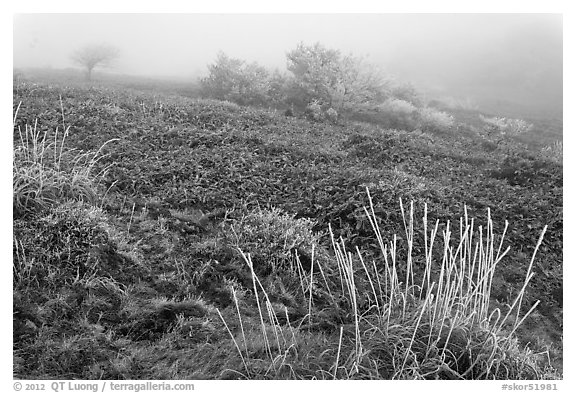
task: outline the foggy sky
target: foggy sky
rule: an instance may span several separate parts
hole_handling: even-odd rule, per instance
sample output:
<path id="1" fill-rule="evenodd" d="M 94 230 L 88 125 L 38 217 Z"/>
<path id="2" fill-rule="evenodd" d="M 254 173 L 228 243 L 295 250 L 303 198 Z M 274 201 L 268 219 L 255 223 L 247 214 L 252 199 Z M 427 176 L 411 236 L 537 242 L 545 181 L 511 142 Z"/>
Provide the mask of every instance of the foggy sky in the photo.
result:
<path id="1" fill-rule="evenodd" d="M 285 70 L 285 54 L 302 41 L 308 44 L 319 42 L 328 47 L 364 57 L 402 79 L 439 90 L 462 91 L 497 88 L 504 96 L 562 101 L 562 16 L 558 14 L 262 14 L 32 14 L 18 14 L 14 16 L 13 61 L 15 67 L 49 67 L 58 68 L 75 67 L 69 56 L 73 50 L 89 43 L 106 43 L 119 47 L 121 55 L 111 70 L 116 73 L 154 76 L 174 76 L 191 78 L 206 72 L 206 66 L 213 61 L 220 50 L 231 56 Z"/>

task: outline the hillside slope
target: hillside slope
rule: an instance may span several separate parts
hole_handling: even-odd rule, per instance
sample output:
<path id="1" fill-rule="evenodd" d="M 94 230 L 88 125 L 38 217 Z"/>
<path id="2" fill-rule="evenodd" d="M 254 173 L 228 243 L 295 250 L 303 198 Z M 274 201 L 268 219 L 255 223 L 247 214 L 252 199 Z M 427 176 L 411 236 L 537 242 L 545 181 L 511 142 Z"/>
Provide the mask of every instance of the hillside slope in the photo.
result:
<path id="1" fill-rule="evenodd" d="M 510 138 L 495 144 L 480 138 L 471 126 L 460 124 L 449 132 L 432 134 L 391 130 L 363 123 L 320 124 L 270 111 L 239 107 L 235 104 L 109 87 L 77 87 L 24 83 L 14 90 L 14 148 L 32 143 L 21 135 L 26 126 L 35 126 L 35 135 L 55 141 L 50 159 L 65 147 L 100 153 L 92 168 L 94 195 L 52 191 L 46 203 L 26 203 L 40 193 L 14 194 L 14 374 L 21 378 L 185 379 L 190 378 L 330 378 L 337 348 L 358 353 L 358 338 L 354 350 L 354 315 L 374 313 L 371 296 L 351 302 L 355 313 L 350 313 L 340 267 L 330 263 L 339 255 L 331 243 L 329 224 L 336 240 L 341 236 L 350 252 L 357 248 L 365 261 L 383 261 L 382 251 L 364 208 L 370 204 L 366 188 L 372 196 L 374 214 L 385 242 L 398 235 L 398 262 L 413 254 L 415 275 L 425 271 L 425 241 L 416 237 L 411 244 L 400 207 L 414 203 L 417 234 L 426 203 L 428 230 L 439 220 L 439 239 L 448 219 L 455 234 L 464 212 L 485 228 L 488 207 L 497 235 L 509 224 L 502 248 L 512 247 L 492 276 L 491 307 L 507 308 L 521 288 L 542 228 L 549 225 L 532 269 L 535 273 L 523 297 L 522 313 L 540 299 L 540 304 L 516 332 L 521 344 L 530 342 L 535 353 L 549 348 L 555 368 L 561 368 L 562 316 L 562 166 Z M 344 368 L 332 370 L 340 378 L 414 378 L 427 376 L 425 368 L 413 373 L 381 365 L 375 368 L 368 358 L 388 364 L 386 350 L 373 347 L 366 359 L 340 358 Z M 431 373 L 429 377 L 487 377 L 459 358 L 447 370 Z M 274 317 L 265 324 L 253 293 L 259 293 L 252 272 L 261 278 Z M 356 261 L 358 293 L 377 295 L 367 270 Z M 286 345 L 282 360 L 272 354 L 269 340 L 285 340 L 289 333 L 298 345 Z M 517 377 L 542 378 L 552 375 L 548 364 L 539 364 L 535 375 L 519 367 Z M 229 336 L 240 337 L 252 343 L 242 351 Z M 238 248 L 252 255 L 254 272 L 250 268 Z M 431 254 L 439 270 L 442 247 Z M 398 277 L 409 274 L 399 262 Z M 322 354 L 326 347 L 335 353 L 325 359 Z M 317 283 L 305 281 L 309 274 Z M 63 128 L 70 131 L 62 140 Z"/>

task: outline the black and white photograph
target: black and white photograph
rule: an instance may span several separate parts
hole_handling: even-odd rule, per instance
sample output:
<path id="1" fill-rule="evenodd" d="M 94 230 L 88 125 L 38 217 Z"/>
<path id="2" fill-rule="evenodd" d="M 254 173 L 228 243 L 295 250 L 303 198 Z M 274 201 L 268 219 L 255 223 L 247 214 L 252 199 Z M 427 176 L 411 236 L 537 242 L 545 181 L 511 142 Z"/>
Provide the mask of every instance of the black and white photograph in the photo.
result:
<path id="1" fill-rule="evenodd" d="M 195 380 L 381 380 L 499 381 L 492 390 L 559 390 L 564 377 L 563 248 L 563 13 L 505 12 L 427 13 L 343 12 L 211 12 L 140 13 L 136 7 L 130 12 L 20 12 L 12 14 L 12 227 L 12 291 L 12 385 L 25 391 L 184 390 L 202 390 Z M 121 382 L 151 381 L 139 387 Z"/>

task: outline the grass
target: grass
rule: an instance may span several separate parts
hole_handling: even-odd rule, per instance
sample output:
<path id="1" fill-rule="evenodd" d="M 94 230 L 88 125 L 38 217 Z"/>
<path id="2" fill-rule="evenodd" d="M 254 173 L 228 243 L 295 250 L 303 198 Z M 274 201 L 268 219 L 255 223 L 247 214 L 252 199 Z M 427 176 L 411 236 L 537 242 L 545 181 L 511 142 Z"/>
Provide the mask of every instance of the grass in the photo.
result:
<path id="1" fill-rule="evenodd" d="M 65 142 L 71 128 L 65 126 L 64 115 L 62 107 L 62 131 L 57 126 L 52 135 L 47 131 L 42 132 L 38 127 L 37 121 L 32 125 L 25 124 L 24 129 L 18 126 L 19 145 L 14 146 L 13 165 L 13 207 L 17 216 L 36 209 L 45 209 L 49 206 L 60 203 L 68 199 L 88 201 L 93 204 L 96 200 L 95 181 L 101 177 L 106 168 L 95 174 L 93 173 L 94 167 L 101 157 L 100 153 L 107 144 L 118 139 L 112 139 L 106 142 L 95 152 L 83 152 L 65 147 Z M 21 102 L 14 113 L 14 126 L 16 129 L 16 121 Z"/>
<path id="2" fill-rule="evenodd" d="M 561 378 L 561 312 L 562 264 L 562 167 L 545 157 L 527 152 L 513 139 L 505 149 L 479 150 L 477 139 L 468 140 L 468 135 L 390 130 L 360 123 L 326 124 L 222 103 L 117 89 L 32 85 L 22 82 L 14 92 L 14 184 L 30 184 L 24 188 L 14 187 L 13 287 L 14 375 L 19 378 L 122 379 L 403 379 Z M 473 220 L 488 210 L 490 214 L 479 227 Z M 497 169 L 515 174 L 512 179 L 492 174 Z M 424 207 L 422 219 L 416 217 L 417 206 Z M 465 127 L 458 122 L 450 133 Z M 539 237 L 547 223 L 546 237 Z"/>
<path id="3" fill-rule="evenodd" d="M 465 216 L 458 229 L 459 237 L 454 240 L 448 222 L 442 236 L 443 244 L 438 246 L 444 251 L 440 262 L 432 258 L 435 241 L 438 234 L 438 221 L 428 233 L 426 206 L 423 221 L 426 249 L 423 269 L 416 275 L 411 251 L 405 262 L 397 259 L 397 237 L 387 243 L 382 238 L 370 196 L 370 209 L 364 209 L 380 245 L 383 266 L 365 261 L 360 250 L 349 252 L 343 239 L 331 238 L 343 295 L 347 295 L 347 313 L 353 316 L 351 323 L 341 326 L 339 336 L 333 335 L 325 347 L 315 348 L 322 353 L 299 353 L 306 339 L 301 333 L 304 329 L 294 329 L 286 310 L 284 323 L 280 323 L 266 290 L 254 270 L 250 254 L 241 253 L 252 274 L 253 292 L 259 316 L 261 337 L 267 355 L 265 375 L 255 375 L 248 365 L 252 362 L 236 294 L 234 297 L 241 334 L 233 334 L 218 310 L 244 366 L 244 378 L 281 378 L 288 368 L 293 378 L 310 378 L 295 372 L 311 357 L 319 358 L 331 352 L 333 363 L 323 362 L 330 368 L 316 370 L 313 377 L 321 379 L 387 378 L 392 379 L 541 379 L 546 373 L 537 365 L 537 356 L 520 347 L 513 334 L 538 303 L 533 304 L 525 315 L 520 313 L 524 292 L 533 275 L 532 268 L 536 253 L 546 231 L 545 227 L 534 250 L 522 288 L 506 312 L 491 306 L 490 291 L 496 266 L 510 250 L 502 250 L 505 232 L 499 238 L 495 235 L 489 211 L 486 228 L 474 228 L 474 220 Z M 309 278 L 301 274 L 303 296 L 309 295 L 308 316 L 302 320 L 312 324 L 312 292 L 315 285 L 326 283 L 326 290 L 330 291 L 326 278 L 315 277 L 311 268 Z M 405 225 L 408 249 L 412 250 L 414 231 L 414 213 L 412 204 L 406 215 L 400 201 Z M 361 294 L 357 287 L 367 283 L 372 292 Z M 405 277 L 400 272 L 399 263 L 405 263 Z M 332 304 L 339 303 L 332 295 Z"/>

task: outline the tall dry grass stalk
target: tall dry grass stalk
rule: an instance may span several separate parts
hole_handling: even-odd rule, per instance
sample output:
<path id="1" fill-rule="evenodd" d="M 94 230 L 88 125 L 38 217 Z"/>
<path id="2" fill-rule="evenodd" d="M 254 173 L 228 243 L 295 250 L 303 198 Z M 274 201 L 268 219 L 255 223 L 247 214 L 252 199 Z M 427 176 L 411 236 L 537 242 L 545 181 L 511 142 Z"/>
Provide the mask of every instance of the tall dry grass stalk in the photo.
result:
<path id="1" fill-rule="evenodd" d="M 381 252 L 382 259 L 368 264 L 357 247 L 355 255 L 347 249 L 344 239 L 336 239 L 330 227 L 331 240 L 338 272 L 327 278 L 320 266 L 318 275 L 324 279 L 314 281 L 313 262 L 309 278 L 303 271 L 297 270 L 309 314 L 313 312 L 312 284 L 325 285 L 331 297 L 338 288 L 347 299 L 353 319 L 353 327 L 348 328 L 354 340 L 344 343 L 341 326 L 335 357 L 327 373 L 335 379 L 338 370 L 346 367 L 346 377 L 352 377 L 365 370 L 372 349 L 384 347 L 392 359 L 392 378 L 426 378 L 438 376 L 462 379 L 469 378 L 497 378 L 503 375 L 514 375 L 509 364 L 504 364 L 508 352 L 515 350 L 514 332 L 537 306 L 537 301 L 524 316 L 521 313 L 525 290 L 533 276 L 532 268 L 536 254 L 546 231 L 545 226 L 536 246 L 522 287 L 516 298 L 505 314 L 491 306 L 491 289 L 496 268 L 511 248 L 503 249 L 503 240 L 508 227 L 507 221 L 501 236 L 496 236 L 489 209 L 486 226 L 475 227 L 474 218 L 470 219 L 466 208 L 456 230 L 447 222 L 439 237 L 439 222 L 429 225 L 427 205 L 423 214 L 424 260 L 416 270 L 413 253 L 416 233 L 413 202 L 407 212 L 400 200 L 400 207 L 404 223 L 407 254 L 402 276 L 398 257 L 398 239 L 395 235 L 389 243 L 384 240 L 378 224 L 371 195 L 367 189 L 369 205 L 365 210 Z M 259 313 L 262 333 L 270 359 L 274 362 L 273 350 L 287 351 L 289 347 L 298 347 L 298 338 L 291 326 L 292 338 L 282 341 L 279 336 L 269 337 L 264 315 L 268 314 L 269 324 L 282 333 L 282 329 L 270 306 L 268 296 L 256 275 L 249 256 L 241 252 L 253 276 L 253 288 Z M 330 291 L 329 278 L 339 279 L 339 283 Z M 359 282 L 365 283 L 360 287 L 369 288 L 369 293 L 359 293 Z M 265 306 L 260 302 L 258 293 L 263 295 Z M 342 356 L 347 359 L 346 365 L 340 364 Z M 442 244 L 437 244 L 441 236 Z"/>
<path id="2" fill-rule="evenodd" d="M 84 152 L 64 147 L 70 132 L 70 126 L 65 126 L 63 109 L 61 101 L 63 129 L 57 126 L 52 135 L 47 131 L 42 132 L 36 119 L 33 126 L 25 124 L 23 130 L 21 126 L 16 127 L 16 121 L 21 104 L 20 102 L 14 114 L 13 125 L 18 136 L 13 155 L 13 199 L 14 209 L 18 213 L 45 208 L 67 199 L 82 200 L 93 203 L 96 198 L 96 187 L 95 180 L 100 178 L 109 167 L 102 168 L 98 173 L 94 173 L 95 165 L 103 158 L 102 151 L 106 145 L 119 139 L 107 140 L 96 152 Z"/>

